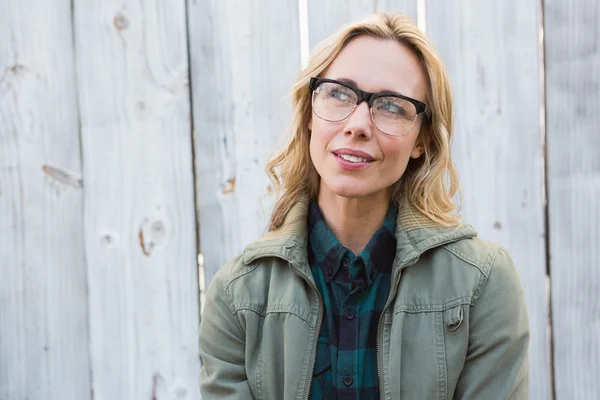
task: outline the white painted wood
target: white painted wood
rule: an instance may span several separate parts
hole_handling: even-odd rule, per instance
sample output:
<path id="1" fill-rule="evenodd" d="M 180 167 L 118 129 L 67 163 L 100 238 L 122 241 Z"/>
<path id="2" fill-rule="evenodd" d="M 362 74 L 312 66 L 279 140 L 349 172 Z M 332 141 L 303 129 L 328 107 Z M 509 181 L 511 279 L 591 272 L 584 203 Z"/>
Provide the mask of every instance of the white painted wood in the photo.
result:
<path id="1" fill-rule="evenodd" d="M 400 12 L 408 16 L 417 24 L 417 0 L 351 0 L 347 1 L 325 0 L 307 0 L 308 10 L 308 21 L 309 44 L 311 51 L 322 41 L 341 28 L 346 24 L 355 22 L 377 12 L 387 12 L 389 13 Z"/>
<path id="2" fill-rule="evenodd" d="M 92 376 L 94 399 L 199 399 L 197 380 L 199 369 L 197 334 L 199 321 L 193 176 L 185 3 L 165 0 L 134 1 L 95 0 L 84 3 L 75 3 L 74 15 L 84 168 L 85 239 L 88 265 Z"/>
<path id="3" fill-rule="evenodd" d="M 595 1 L 567 1 L 545 0 L 545 28 L 548 198 L 554 360 L 554 380 L 557 399 L 596 399 L 600 394 L 600 248 L 600 210 L 598 206 L 600 195 L 600 116 L 600 33 L 598 26 L 599 4 Z"/>
<path id="4" fill-rule="evenodd" d="M 86 276 L 83 236 L 81 168 L 70 1 L 0 0 L 0 129 L 0 399 L 21 400 L 81 400 L 90 398 L 90 371 L 88 347 Z"/>
<path id="5" fill-rule="evenodd" d="M 204 255 L 207 286 L 216 271 L 229 259 L 243 250 L 244 246 L 265 232 L 273 203 L 273 198 L 265 198 L 269 184 L 265 171 L 266 163 L 283 136 L 291 118 L 291 102 L 288 96 L 295 78 L 301 67 L 298 5 L 296 1 L 265 0 L 193 1 L 189 1 L 189 18 L 195 135 L 196 163 L 198 187 L 201 251 Z"/>
<path id="6" fill-rule="evenodd" d="M 70 2 L 0 0 L 0 93 L 0 381 L 0 399 L 120 399 L 197 399 L 197 338 L 198 315 L 193 168 L 196 172 L 200 225 L 207 285 L 218 268 L 265 230 L 273 199 L 262 199 L 269 185 L 263 167 L 286 129 L 291 115 L 287 95 L 301 64 L 297 1 L 188 0 L 196 165 L 192 160 L 185 3 L 164 0 L 74 3 L 76 61 L 74 57 Z M 482 237 L 506 245 L 516 261 L 525 289 L 531 324 L 531 399 L 551 399 L 545 264 L 543 154 L 539 120 L 540 104 L 538 36 L 539 11 L 538 2 L 462 2 L 427 2 L 427 29 L 448 64 L 454 87 L 457 122 L 454 149 L 464 191 L 463 217 L 478 229 Z M 595 16 L 598 6 L 589 0 L 575 8 L 568 2 L 545 0 L 546 76 L 549 213 L 555 385 L 557 398 L 593 398 L 600 390 L 600 347 L 597 340 L 600 282 L 598 249 L 600 216 L 595 202 L 600 194 L 600 137 L 597 133 L 600 58 Z M 416 20 L 416 0 L 353 0 L 346 2 L 307 0 L 310 48 L 344 24 L 378 11 L 401 11 Z M 78 131 L 78 107 L 81 111 L 81 138 Z"/>
<path id="7" fill-rule="evenodd" d="M 538 31 L 540 10 L 537 2 L 507 1 L 471 1 L 454 2 L 427 1 L 427 31 L 446 63 L 453 83 L 456 124 L 453 155 L 459 171 L 463 193 L 462 216 L 478 230 L 481 238 L 497 242 L 507 247 L 514 259 L 524 287 L 531 327 L 530 362 L 530 391 L 532 399 L 549 399 L 551 395 L 549 341 L 547 330 L 546 258 L 544 228 L 544 190 L 543 151 L 540 122 L 539 50 Z"/>
<path id="8" fill-rule="evenodd" d="M 377 0 L 350 0 L 346 1 L 328 0 L 307 0 L 308 8 L 308 21 L 309 43 L 311 51 L 322 41 L 338 30 L 345 24 L 361 19 L 377 11 Z"/>
<path id="9" fill-rule="evenodd" d="M 392 13 L 399 12 L 403 14 L 412 19 L 415 24 L 417 23 L 417 0 L 375 0 L 375 12 L 381 12 Z"/>

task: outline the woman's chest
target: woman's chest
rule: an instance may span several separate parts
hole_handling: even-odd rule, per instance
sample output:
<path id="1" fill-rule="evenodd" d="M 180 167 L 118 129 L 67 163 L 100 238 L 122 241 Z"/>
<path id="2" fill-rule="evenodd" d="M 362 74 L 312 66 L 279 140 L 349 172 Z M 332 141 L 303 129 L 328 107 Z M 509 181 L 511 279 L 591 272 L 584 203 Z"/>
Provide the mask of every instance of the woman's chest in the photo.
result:
<path id="1" fill-rule="evenodd" d="M 378 381 L 365 385 L 364 375 L 358 376 L 359 369 L 343 370 L 337 367 L 335 374 L 329 375 L 329 379 L 338 380 L 340 388 L 363 382 L 362 386 L 378 386 L 381 390 L 381 398 L 398 399 L 451 399 L 465 361 L 469 337 L 469 299 L 459 297 L 442 303 L 406 302 L 403 296 L 397 296 L 376 321 L 372 318 L 370 330 L 376 337 L 368 367 Z M 318 376 L 331 364 L 329 344 L 319 336 L 320 328 L 327 324 L 323 304 L 318 312 L 321 316 L 316 325 L 311 325 L 290 307 L 261 314 L 244 310 L 247 336 L 247 372 L 257 398 L 305 399 L 314 385 L 321 385 Z M 338 315 L 345 321 L 356 321 L 355 327 L 362 327 L 358 320 L 361 315 Z M 360 338 L 361 332 L 354 332 L 349 337 Z M 358 354 L 365 353 L 354 348 L 353 353 Z"/>

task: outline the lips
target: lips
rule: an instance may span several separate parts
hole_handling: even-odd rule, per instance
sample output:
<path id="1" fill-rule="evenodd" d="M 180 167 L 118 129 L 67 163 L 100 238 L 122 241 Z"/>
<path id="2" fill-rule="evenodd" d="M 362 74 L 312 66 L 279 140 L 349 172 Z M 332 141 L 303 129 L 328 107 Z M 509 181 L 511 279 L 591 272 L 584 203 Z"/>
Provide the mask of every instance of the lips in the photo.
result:
<path id="1" fill-rule="evenodd" d="M 344 148 L 333 151 L 334 155 L 345 159 L 352 162 L 372 162 L 376 159 L 369 154 L 365 152 L 359 150 Z"/>
<path id="2" fill-rule="evenodd" d="M 372 156 L 365 152 L 357 150 L 349 149 L 338 149 L 332 153 L 339 166 L 344 170 L 349 171 L 358 171 L 365 170 L 371 167 L 371 166 L 375 160 Z"/>

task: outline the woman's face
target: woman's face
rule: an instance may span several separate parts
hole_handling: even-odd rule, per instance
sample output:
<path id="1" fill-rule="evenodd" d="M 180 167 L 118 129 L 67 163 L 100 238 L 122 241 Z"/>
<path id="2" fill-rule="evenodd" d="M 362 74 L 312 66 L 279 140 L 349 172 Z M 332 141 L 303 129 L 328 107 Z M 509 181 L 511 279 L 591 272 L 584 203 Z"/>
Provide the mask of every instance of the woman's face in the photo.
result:
<path id="1" fill-rule="evenodd" d="M 310 144 L 310 153 L 312 161 L 321 178 L 320 189 L 321 195 L 334 195 L 351 198 L 390 196 L 392 186 L 403 174 L 410 158 L 419 158 L 423 151 L 417 140 L 424 114 L 418 116 L 415 125 L 408 135 L 397 137 L 387 135 L 378 130 L 373 124 L 367 102 L 361 102 L 349 117 L 339 122 L 329 122 L 320 118 L 313 113 L 308 127 L 311 131 Z M 366 36 L 362 36 L 351 40 L 322 75 L 322 77 L 346 82 L 365 91 L 374 92 L 390 91 L 425 102 L 427 81 L 417 56 L 405 46 L 395 41 L 378 39 Z M 368 162 L 351 163 L 357 159 L 349 159 L 348 154 L 357 156 L 362 155 Z M 340 153 L 346 153 L 344 161 Z"/>

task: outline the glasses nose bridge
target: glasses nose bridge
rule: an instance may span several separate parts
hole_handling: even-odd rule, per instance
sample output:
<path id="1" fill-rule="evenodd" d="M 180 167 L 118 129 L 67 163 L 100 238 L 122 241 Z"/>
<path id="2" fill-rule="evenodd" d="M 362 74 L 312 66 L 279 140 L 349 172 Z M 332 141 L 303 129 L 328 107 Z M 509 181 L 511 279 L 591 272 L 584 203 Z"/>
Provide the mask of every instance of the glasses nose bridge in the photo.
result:
<path id="1" fill-rule="evenodd" d="M 372 101 L 372 96 L 373 98 L 374 93 L 366 92 L 356 88 L 355 92 L 357 95 L 356 107 L 357 107 L 363 102 L 367 102 L 369 109 L 370 109 Z"/>
<path id="2" fill-rule="evenodd" d="M 347 118 L 349 117 L 353 118 L 356 114 L 356 112 L 359 108 L 361 103 L 366 102 L 367 104 L 367 111 L 370 122 L 374 124 L 373 115 L 371 107 L 371 100 L 372 94 L 363 92 L 361 91 L 362 92 L 357 92 L 358 97 L 356 102 L 352 108 Z"/>

